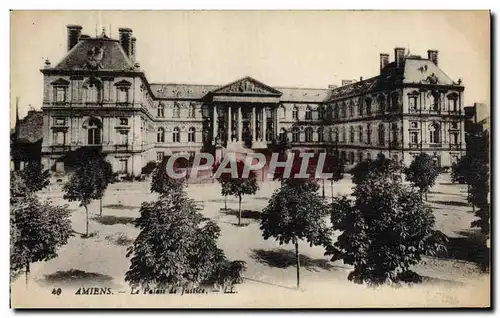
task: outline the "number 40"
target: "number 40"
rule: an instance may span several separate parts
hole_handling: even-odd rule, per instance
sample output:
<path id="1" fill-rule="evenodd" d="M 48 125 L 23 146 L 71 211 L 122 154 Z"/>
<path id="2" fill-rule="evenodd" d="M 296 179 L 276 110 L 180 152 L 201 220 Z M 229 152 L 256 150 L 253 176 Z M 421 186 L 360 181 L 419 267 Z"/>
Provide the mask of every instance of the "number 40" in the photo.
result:
<path id="1" fill-rule="evenodd" d="M 56 295 L 60 295 L 62 292 L 61 288 L 54 288 L 51 293 L 51 294 Z"/>

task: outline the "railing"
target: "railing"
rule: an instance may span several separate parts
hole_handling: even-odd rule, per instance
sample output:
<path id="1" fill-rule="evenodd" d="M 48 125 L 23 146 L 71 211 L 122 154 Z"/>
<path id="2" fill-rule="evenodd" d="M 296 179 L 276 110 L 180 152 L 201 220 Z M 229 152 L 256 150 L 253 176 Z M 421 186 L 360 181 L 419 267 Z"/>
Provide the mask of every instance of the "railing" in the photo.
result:
<path id="1" fill-rule="evenodd" d="M 68 151 L 70 150 L 70 146 L 68 145 L 53 145 L 51 146 L 50 146 L 52 150 L 53 151 L 57 151 L 59 152 L 64 151 Z"/>
<path id="2" fill-rule="evenodd" d="M 460 150 L 461 148 L 461 143 L 457 143 L 459 144 L 450 144 L 449 147 L 450 149 L 455 150 Z"/>
<path id="3" fill-rule="evenodd" d="M 431 148 L 438 148 L 442 147 L 442 144 L 440 143 L 430 143 L 429 146 Z"/>
<path id="4" fill-rule="evenodd" d="M 421 144 L 419 143 L 409 143 L 409 148 L 420 148 Z"/>

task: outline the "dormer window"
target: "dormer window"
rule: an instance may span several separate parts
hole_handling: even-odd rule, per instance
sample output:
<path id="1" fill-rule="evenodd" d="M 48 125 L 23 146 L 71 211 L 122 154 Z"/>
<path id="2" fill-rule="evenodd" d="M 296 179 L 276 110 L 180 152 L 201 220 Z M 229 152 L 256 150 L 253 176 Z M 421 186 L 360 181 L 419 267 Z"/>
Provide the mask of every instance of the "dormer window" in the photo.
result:
<path id="1" fill-rule="evenodd" d="M 128 103 L 128 88 L 124 87 L 119 87 L 117 91 L 118 94 L 117 99 L 118 103 Z"/>

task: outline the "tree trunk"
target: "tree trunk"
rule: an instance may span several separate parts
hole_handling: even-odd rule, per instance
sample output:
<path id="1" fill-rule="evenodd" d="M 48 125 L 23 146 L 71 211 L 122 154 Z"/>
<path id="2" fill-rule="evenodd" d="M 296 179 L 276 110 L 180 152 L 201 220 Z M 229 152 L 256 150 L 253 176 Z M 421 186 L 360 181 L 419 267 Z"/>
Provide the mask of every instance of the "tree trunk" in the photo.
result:
<path id="1" fill-rule="evenodd" d="M 225 195 L 224 198 L 225 208 L 224 208 L 227 212 L 227 195 Z"/>
<path id="2" fill-rule="evenodd" d="M 325 181 L 326 180 L 322 179 L 322 197 L 324 200 L 325 196 Z"/>
<path id="3" fill-rule="evenodd" d="M 334 197 L 333 184 L 333 178 L 331 181 L 331 200 L 333 204 Z"/>
<path id="4" fill-rule="evenodd" d="M 297 289 L 299 289 L 300 285 L 300 256 L 298 246 L 298 240 L 296 237 L 294 240 L 295 245 L 296 259 L 296 271 L 297 285 Z"/>
<path id="5" fill-rule="evenodd" d="M 30 271 L 30 264 L 31 263 L 27 262 L 26 263 L 25 277 L 26 289 L 28 286 Z"/>
<path id="6" fill-rule="evenodd" d="M 474 214 L 475 211 L 475 207 L 473 203 L 472 205 L 472 211 Z"/>
<path id="7" fill-rule="evenodd" d="M 428 201 L 428 191 L 425 191 L 425 200 Z"/>
<path id="8" fill-rule="evenodd" d="M 103 208 L 102 202 L 102 198 L 100 198 L 100 214 L 98 215 L 102 216 L 102 206 Z"/>
<path id="9" fill-rule="evenodd" d="M 240 194 L 239 196 L 239 206 L 238 221 L 238 225 L 241 225 L 241 204 L 242 198 Z"/>
<path id="10" fill-rule="evenodd" d="M 88 208 L 85 204 L 84 208 L 85 206 L 86 218 L 86 236 L 90 235 L 89 234 L 89 223 L 88 212 Z"/>

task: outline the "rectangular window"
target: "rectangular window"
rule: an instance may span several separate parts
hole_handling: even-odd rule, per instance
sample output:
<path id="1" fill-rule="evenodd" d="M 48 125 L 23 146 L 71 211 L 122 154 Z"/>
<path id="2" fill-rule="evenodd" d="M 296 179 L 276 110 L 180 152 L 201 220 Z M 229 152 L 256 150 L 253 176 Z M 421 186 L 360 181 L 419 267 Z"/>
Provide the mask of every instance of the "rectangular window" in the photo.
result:
<path id="1" fill-rule="evenodd" d="M 459 144 L 459 134 L 457 133 L 454 133 L 450 134 L 450 144 Z"/>
<path id="2" fill-rule="evenodd" d="M 59 103 L 65 102 L 66 100 L 66 87 L 55 87 L 55 101 Z"/>
<path id="3" fill-rule="evenodd" d="M 64 118 L 55 118 L 54 123 L 54 125 L 59 126 L 65 126 L 66 124 L 66 119 Z"/>
<path id="4" fill-rule="evenodd" d="M 120 172 L 123 173 L 127 173 L 128 171 L 128 160 L 126 159 L 124 159 L 119 161 L 120 167 Z"/>
<path id="5" fill-rule="evenodd" d="M 123 145 L 127 145 L 128 143 L 128 132 L 121 132 L 120 135 L 120 144 Z"/>
<path id="6" fill-rule="evenodd" d="M 413 96 L 410 96 L 409 99 L 409 110 L 412 111 L 416 111 L 417 109 L 417 97 Z"/>
<path id="7" fill-rule="evenodd" d="M 418 144 L 418 132 L 411 132 L 410 137 L 411 143 L 414 144 Z"/>
<path id="8" fill-rule="evenodd" d="M 120 118 L 120 125 L 125 126 L 129 125 L 128 124 L 128 118 Z"/>
<path id="9" fill-rule="evenodd" d="M 54 139 L 53 143 L 56 145 L 64 145 L 65 143 L 65 132 L 59 131 L 58 132 L 54 132 L 53 139 Z"/>
<path id="10" fill-rule="evenodd" d="M 124 88 L 122 87 L 117 89 L 118 96 L 117 97 L 117 102 L 120 103 L 128 103 L 128 88 Z"/>
<path id="11" fill-rule="evenodd" d="M 157 152 L 157 160 L 158 162 L 162 162 L 164 157 L 164 152 Z"/>

